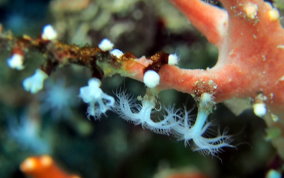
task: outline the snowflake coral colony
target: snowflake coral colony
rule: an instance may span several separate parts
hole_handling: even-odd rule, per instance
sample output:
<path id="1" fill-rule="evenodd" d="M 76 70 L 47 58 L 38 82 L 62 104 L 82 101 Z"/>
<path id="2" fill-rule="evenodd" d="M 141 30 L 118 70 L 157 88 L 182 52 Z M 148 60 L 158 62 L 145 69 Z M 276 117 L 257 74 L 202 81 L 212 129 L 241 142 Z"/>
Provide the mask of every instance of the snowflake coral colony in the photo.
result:
<path id="1" fill-rule="evenodd" d="M 225 147 L 233 147 L 230 143 L 231 141 L 230 136 L 226 136 L 225 134 L 212 138 L 204 137 L 205 134 L 208 129 L 211 125 L 211 123 L 207 121 L 208 116 L 212 111 L 213 107 L 215 103 L 214 103 L 212 95 L 208 93 L 203 93 L 199 101 L 198 112 L 195 123 L 191 126 L 190 119 L 188 118 L 188 114 L 185 110 L 185 113 L 183 117 L 183 122 L 180 123 L 173 128 L 174 132 L 178 134 L 181 140 L 184 140 L 185 144 L 188 144 L 190 140 L 191 142 L 192 140 L 195 145 L 195 146 L 194 150 L 201 151 L 207 154 L 214 155 L 224 148 Z"/>
<path id="2" fill-rule="evenodd" d="M 151 115 L 153 110 L 155 110 L 155 99 L 148 96 L 147 95 L 142 99 L 141 104 L 137 104 L 137 100 L 134 99 L 130 97 L 124 92 L 117 94 L 118 99 L 116 105 L 115 110 L 120 116 L 122 118 L 135 124 L 136 125 L 140 125 L 144 128 L 146 128 L 156 133 L 163 134 L 169 134 L 173 126 L 177 124 L 174 117 L 178 117 L 177 113 L 173 110 L 170 109 L 165 111 L 168 113 L 164 116 L 162 120 L 156 122 L 152 119 Z"/>
<path id="3" fill-rule="evenodd" d="M 198 114 L 195 122 L 192 126 L 189 116 L 190 112 L 186 110 L 182 113 L 180 110 L 176 110 L 172 108 L 165 108 L 161 106 L 161 109 L 164 108 L 166 112 L 162 119 L 158 119 L 158 121 L 153 121 L 151 116 L 153 111 L 155 111 L 155 100 L 152 96 L 145 95 L 140 104 L 136 104 L 136 101 L 128 96 L 124 93 L 117 94 L 118 100 L 116 110 L 121 117 L 126 120 L 132 122 L 136 125 L 142 125 L 143 128 L 146 128 L 156 133 L 169 135 L 172 134 L 176 136 L 179 140 L 183 140 L 185 143 L 185 145 L 189 145 L 191 140 L 194 144 L 194 150 L 201 151 L 206 154 L 214 155 L 220 151 L 225 147 L 233 147 L 230 143 L 231 141 L 230 136 L 223 134 L 213 138 L 209 138 L 204 136 L 206 132 L 211 125 L 211 123 L 207 121 L 208 115 L 210 114 L 215 103 L 214 103 L 212 95 L 208 93 L 205 93 L 201 96 L 198 109 Z"/>
<path id="4" fill-rule="evenodd" d="M 115 102 L 114 98 L 109 95 L 105 94 L 100 87 L 101 86 L 101 82 L 100 80 L 96 78 L 93 78 L 88 81 L 88 86 L 87 86 L 80 88 L 80 96 L 84 102 L 89 104 L 87 113 L 88 113 L 89 116 L 93 116 L 96 120 L 97 119 L 103 114 L 104 114 L 113 107 Z"/>

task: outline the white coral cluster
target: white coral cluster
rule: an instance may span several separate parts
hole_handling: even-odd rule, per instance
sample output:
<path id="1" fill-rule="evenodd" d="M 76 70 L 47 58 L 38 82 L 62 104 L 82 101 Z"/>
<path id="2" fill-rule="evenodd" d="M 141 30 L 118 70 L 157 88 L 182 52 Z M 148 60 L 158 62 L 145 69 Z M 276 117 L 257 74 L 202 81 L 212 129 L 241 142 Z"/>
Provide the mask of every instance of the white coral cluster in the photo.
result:
<path id="1" fill-rule="evenodd" d="M 146 98 L 142 100 L 141 104 L 136 104 L 133 98 L 129 97 L 124 93 L 119 93 L 118 96 L 118 101 L 116 105 L 116 110 L 121 117 L 126 120 L 132 122 L 137 125 L 142 125 L 143 128 L 146 128 L 160 134 L 172 134 L 176 136 L 179 140 L 183 140 L 187 146 L 191 140 L 194 144 L 194 150 L 201 151 L 208 154 L 214 155 L 225 147 L 232 147 L 229 142 L 231 141 L 230 136 L 223 134 L 213 138 L 209 138 L 205 137 L 207 131 L 211 124 L 210 122 L 207 122 L 207 118 L 212 109 L 214 103 L 213 102 L 212 95 L 205 93 L 202 95 L 199 104 L 199 108 L 196 120 L 193 125 L 189 116 L 189 111 L 185 110 L 184 112 L 170 108 L 165 109 L 166 113 L 161 121 L 153 121 L 151 117 L 152 112 L 155 110 L 155 103 L 153 99 L 149 99 L 149 97 L 143 97 Z"/>
<path id="2" fill-rule="evenodd" d="M 100 118 L 101 115 L 104 114 L 114 106 L 115 101 L 113 97 L 104 93 L 100 87 L 101 83 L 101 81 L 100 80 L 96 78 L 91 78 L 93 79 L 90 79 L 87 86 L 80 88 L 80 96 L 84 102 L 89 104 L 87 114 L 88 112 L 88 116 L 91 116 L 95 118 L 96 119 Z"/>
<path id="3" fill-rule="evenodd" d="M 212 138 L 205 137 L 206 133 L 206 132 L 211 125 L 211 123 L 207 121 L 208 116 L 210 113 L 214 104 L 212 97 L 213 96 L 207 93 L 205 93 L 201 95 L 201 96 L 198 109 L 198 113 L 196 119 L 196 120 L 192 126 L 190 122 L 189 121 L 187 110 L 183 116 L 183 122 L 181 122 L 176 126 L 173 128 L 174 132 L 178 135 L 181 140 L 184 140 L 186 146 L 190 142 L 188 141 L 192 141 L 194 144 L 194 150 L 204 152 L 202 153 L 213 155 L 222 150 L 222 148 L 227 147 L 234 147 L 229 143 L 231 142 L 231 138 L 224 133 Z"/>
<path id="4" fill-rule="evenodd" d="M 155 110 L 155 104 L 154 99 L 144 99 L 142 100 L 142 104 L 136 104 L 136 101 L 125 93 L 124 92 L 118 94 L 118 101 L 116 105 L 115 109 L 120 116 L 124 119 L 128 121 L 132 122 L 136 125 L 142 125 L 143 128 L 146 128 L 154 132 L 162 134 L 169 134 L 172 127 L 176 125 L 177 124 L 175 120 L 178 116 L 177 112 L 174 111 L 170 109 L 165 111 L 168 113 L 165 115 L 161 121 L 154 122 L 151 118 L 152 111 Z"/>

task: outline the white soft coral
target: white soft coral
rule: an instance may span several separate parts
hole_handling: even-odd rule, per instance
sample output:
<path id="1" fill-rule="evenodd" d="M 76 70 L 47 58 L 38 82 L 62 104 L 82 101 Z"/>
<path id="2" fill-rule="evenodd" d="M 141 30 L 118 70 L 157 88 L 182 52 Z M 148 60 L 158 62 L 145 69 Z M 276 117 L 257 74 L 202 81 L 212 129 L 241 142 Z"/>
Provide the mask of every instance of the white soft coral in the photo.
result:
<path id="1" fill-rule="evenodd" d="M 214 104 L 213 99 L 211 94 L 205 93 L 201 96 L 199 104 L 198 112 L 196 120 L 192 126 L 189 115 L 191 113 L 185 109 L 183 113 L 182 111 L 171 108 L 165 108 L 166 113 L 161 120 L 156 122 L 151 119 L 151 114 L 155 109 L 155 101 L 154 97 L 149 96 L 145 95 L 140 104 L 136 104 L 135 98 L 134 99 L 123 92 L 117 95 L 118 99 L 115 109 L 122 118 L 128 121 L 132 122 L 136 125 L 142 125 L 143 128 L 149 129 L 157 133 L 164 134 L 173 134 L 177 136 L 179 140 L 183 140 L 187 146 L 191 142 L 195 143 L 193 146 L 195 151 L 200 151 L 212 155 L 214 155 L 220 151 L 225 147 L 234 147 L 230 143 L 231 141 L 230 136 L 223 134 L 217 136 L 213 138 L 206 137 L 204 136 L 211 125 L 211 123 L 207 122 L 207 118 L 211 111 Z"/>
<path id="2" fill-rule="evenodd" d="M 185 111 L 183 117 L 183 122 L 181 122 L 177 125 L 173 127 L 173 131 L 177 134 L 180 140 L 184 140 L 185 144 L 188 144 L 190 140 L 191 141 L 193 142 L 195 146 L 194 150 L 203 152 L 212 155 L 214 155 L 220 151 L 225 147 L 233 147 L 230 143 L 231 141 L 230 136 L 223 134 L 213 138 L 210 138 L 204 137 L 205 133 L 211 125 L 210 121 L 206 123 L 208 115 L 209 115 L 211 111 L 214 104 L 212 97 L 213 96 L 207 93 L 203 93 L 200 99 L 197 117 L 195 122 L 191 127 L 191 123 L 189 122 L 188 113 L 189 112 Z"/>
<path id="3" fill-rule="evenodd" d="M 151 114 L 153 109 L 154 111 L 155 107 L 155 103 L 154 98 L 150 97 L 147 96 L 143 98 L 141 104 L 134 104 L 135 100 L 132 98 L 128 96 L 123 92 L 117 95 L 118 99 L 116 110 L 121 117 L 126 120 L 132 122 L 136 125 L 142 125 L 143 128 L 146 128 L 160 134 L 169 134 L 171 130 L 172 127 L 177 124 L 175 120 L 178 115 L 177 114 L 177 113 L 170 109 L 165 111 L 168 113 L 164 116 L 162 120 L 156 122 L 151 119 Z"/>
<path id="4" fill-rule="evenodd" d="M 96 119 L 100 117 L 103 113 L 104 114 L 113 107 L 115 102 L 113 97 L 104 93 L 100 87 L 101 83 L 101 81 L 100 80 L 96 78 L 93 78 L 88 81 L 88 86 L 87 86 L 80 88 L 80 96 L 84 102 L 89 104 L 87 112 L 88 114 L 88 116 L 92 116 Z"/>

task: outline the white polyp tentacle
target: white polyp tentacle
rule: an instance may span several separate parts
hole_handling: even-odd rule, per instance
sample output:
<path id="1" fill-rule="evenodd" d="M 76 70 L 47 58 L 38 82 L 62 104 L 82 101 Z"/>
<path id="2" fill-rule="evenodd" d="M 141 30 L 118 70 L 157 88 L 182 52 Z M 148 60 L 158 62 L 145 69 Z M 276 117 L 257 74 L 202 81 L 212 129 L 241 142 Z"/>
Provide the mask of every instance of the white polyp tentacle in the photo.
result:
<path id="1" fill-rule="evenodd" d="M 224 147 L 234 147 L 228 143 L 230 143 L 230 136 L 227 136 L 223 134 L 220 135 L 212 138 L 208 138 L 203 136 L 210 126 L 211 124 L 210 122 L 206 122 L 209 114 L 210 114 L 214 105 L 214 102 L 211 94 L 205 93 L 201 96 L 199 103 L 198 112 L 197 117 L 195 122 L 192 127 L 189 123 L 188 112 L 185 111 L 183 115 L 183 122 L 180 122 L 177 126 L 173 127 L 174 132 L 178 134 L 179 140 L 184 140 L 185 145 L 186 145 L 191 141 L 193 142 L 195 146 L 194 150 L 197 151 L 202 151 L 209 154 L 214 155 Z"/>
<path id="2" fill-rule="evenodd" d="M 118 95 L 117 111 L 121 117 L 136 124 L 136 125 L 141 124 L 143 128 L 151 129 L 153 132 L 165 134 L 170 135 L 168 134 L 172 133 L 176 134 L 179 140 L 184 140 L 186 146 L 191 140 L 195 146 L 195 150 L 202 151 L 214 155 L 224 147 L 234 147 L 228 143 L 230 143 L 230 137 L 223 134 L 212 138 L 203 137 L 205 133 L 211 125 L 211 122 L 206 122 L 209 114 L 210 114 L 214 105 L 213 98 L 211 94 L 205 93 L 200 97 L 198 112 L 196 120 L 192 126 L 189 116 L 189 111 L 184 110 L 183 114 L 180 110 L 175 110 L 171 108 L 166 109 L 166 113 L 161 121 L 156 122 L 152 120 L 151 115 L 152 110 L 154 110 L 155 106 L 155 99 L 153 96 L 149 95 L 144 96 L 140 105 L 134 105 L 134 102 L 124 93 Z"/>
<path id="3" fill-rule="evenodd" d="M 207 122 L 201 130 L 201 135 L 203 135 L 208 129 L 211 125 L 211 123 L 209 121 L 208 124 Z"/>
<path id="4" fill-rule="evenodd" d="M 160 121 L 156 122 L 152 120 L 151 116 L 152 112 L 155 108 L 155 98 L 154 96 L 146 95 L 142 98 L 141 105 L 135 106 L 133 101 L 124 93 L 118 95 L 118 102 L 117 107 L 118 105 L 117 111 L 121 117 L 136 124 L 136 125 L 141 124 L 143 128 L 146 128 L 153 131 L 157 133 L 168 134 L 172 128 L 173 126 L 177 124 L 174 118 L 177 114 L 174 110 L 167 110 L 167 115 L 163 117 L 164 118 Z M 172 111 L 174 113 L 169 113 Z"/>

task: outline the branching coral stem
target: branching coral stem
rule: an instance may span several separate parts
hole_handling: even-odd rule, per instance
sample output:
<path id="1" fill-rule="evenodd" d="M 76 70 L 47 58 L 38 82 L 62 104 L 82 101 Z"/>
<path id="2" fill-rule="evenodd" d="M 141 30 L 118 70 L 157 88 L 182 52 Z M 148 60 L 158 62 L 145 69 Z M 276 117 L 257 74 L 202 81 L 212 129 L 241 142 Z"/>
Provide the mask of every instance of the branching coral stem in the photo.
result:
<path id="1" fill-rule="evenodd" d="M 188 18 L 193 25 L 201 32 L 205 35 L 208 40 L 213 44 L 218 45 L 223 38 L 225 34 L 224 33 L 227 26 L 227 12 L 224 10 L 217 7 L 212 6 L 205 2 L 198 0 L 171 0 Z"/>

